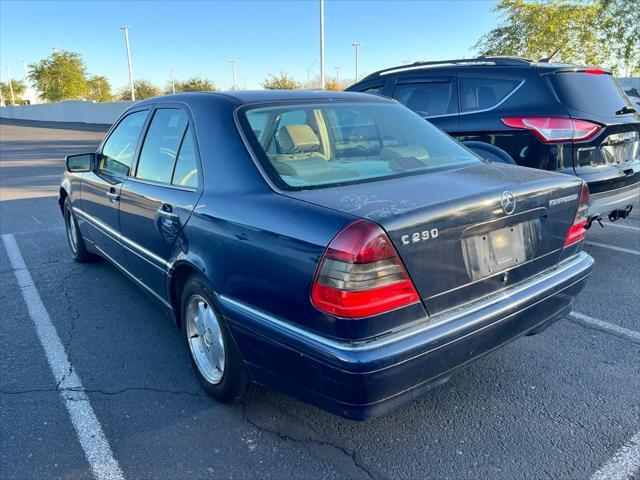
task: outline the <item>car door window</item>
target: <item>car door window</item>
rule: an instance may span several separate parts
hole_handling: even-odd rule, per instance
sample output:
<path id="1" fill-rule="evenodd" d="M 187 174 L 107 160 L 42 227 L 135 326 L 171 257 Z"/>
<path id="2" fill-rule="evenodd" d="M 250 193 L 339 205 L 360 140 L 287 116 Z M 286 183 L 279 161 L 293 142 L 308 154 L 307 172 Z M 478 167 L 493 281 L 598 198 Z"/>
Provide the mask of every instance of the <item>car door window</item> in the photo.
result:
<path id="1" fill-rule="evenodd" d="M 137 178 L 163 183 L 170 183 L 175 162 L 180 144 L 184 136 L 188 123 L 187 113 L 180 109 L 163 109 L 156 110 L 146 135 L 139 158 L 136 174 Z"/>
<path id="2" fill-rule="evenodd" d="M 198 184 L 198 176 L 197 159 L 195 151 L 195 145 L 191 129 L 187 127 L 178 155 L 171 183 L 179 186 L 197 188 Z"/>
<path id="3" fill-rule="evenodd" d="M 103 146 L 98 167 L 99 171 L 113 176 L 124 177 L 129 175 L 139 137 L 141 133 L 149 111 L 145 110 L 130 114 L 123 119 L 113 131 Z"/>
<path id="4" fill-rule="evenodd" d="M 453 86 L 451 82 L 429 82 L 427 83 L 416 83 L 398 84 L 395 89 L 394 97 L 401 103 L 421 116 L 426 118 L 445 115 L 456 112 L 456 103 Z"/>
<path id="5" fill-rule="evenodd" d="M 480 76 L 462 76 L 459 80 L 460 84 L 461 112 L 468 112 L 490 109 L 494 107 L 501 102 L 521 84 L 521 79 L 488 77 Z"/>
<path id="6" fill-rule="evenodd" d="M 382 92 L 384 88 L 384 85 L 380 85 L 376 86 L 372 86 L 360 91 L 362 93 L 366 93 L 378 95 L 382 95 Z"/>

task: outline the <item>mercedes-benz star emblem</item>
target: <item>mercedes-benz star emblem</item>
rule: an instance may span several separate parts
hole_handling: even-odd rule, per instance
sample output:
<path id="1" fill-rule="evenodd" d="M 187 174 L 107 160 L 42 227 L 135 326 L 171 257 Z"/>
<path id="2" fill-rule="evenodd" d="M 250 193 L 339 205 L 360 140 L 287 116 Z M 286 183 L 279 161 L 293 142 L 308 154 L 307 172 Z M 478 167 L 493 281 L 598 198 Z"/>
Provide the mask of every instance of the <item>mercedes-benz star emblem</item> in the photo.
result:
<path id="1" fill-rule="evenodd" d="M 515 197 L 512 193 L 508 191 L 503 191 L 501 198 L 501 205 L 504 212 L 509 215 L 515 211 L 516 205 L 516 201 Z"/>

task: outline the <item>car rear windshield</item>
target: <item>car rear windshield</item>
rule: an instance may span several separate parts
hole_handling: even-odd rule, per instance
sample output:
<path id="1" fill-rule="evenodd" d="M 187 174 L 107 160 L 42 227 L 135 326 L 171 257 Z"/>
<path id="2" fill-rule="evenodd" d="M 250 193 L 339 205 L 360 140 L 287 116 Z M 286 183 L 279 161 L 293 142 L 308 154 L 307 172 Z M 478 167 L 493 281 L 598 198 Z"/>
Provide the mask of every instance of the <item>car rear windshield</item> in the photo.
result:
<path id="1" fill-rule="evenodd" d="M 623 107 L 631 105 L 623 90 L 611 75 L 605 73 L 559 72 L 549 76 L 550 80 L 560 100 L 566 107 L 590 114 L 609 116 L 613 117 Z"/>
<path id="2" fill-rule="evenodd" d="M 479 158 L 413 112 L 396 103 L 334 102 L 329 103 L 285 104 L 249 107 L 240 110 L 238 118 L 253 151 L 267 173 L 277 186 L 284 189 L 302 189 L 375 180 L 388 177 L 425 173 L 483 163 Z"/>

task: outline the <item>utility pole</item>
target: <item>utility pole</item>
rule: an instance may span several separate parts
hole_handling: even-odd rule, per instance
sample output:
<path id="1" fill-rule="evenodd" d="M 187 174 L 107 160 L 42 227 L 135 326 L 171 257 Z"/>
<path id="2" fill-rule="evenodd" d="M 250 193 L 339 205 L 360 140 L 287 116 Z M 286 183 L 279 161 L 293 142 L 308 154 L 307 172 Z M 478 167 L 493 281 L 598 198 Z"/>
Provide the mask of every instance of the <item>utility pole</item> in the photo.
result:
<path id="1" fill-rule="evenodd" d="M 314 66 L 318 60 L 319 59 L 314 59 L 314 60 L 307 68 L 307 88 L 311 88 L 311 84 L 310 75 Z"/>
<path id="2" fill-rule="evenodd" d="M 247 90 L 247 77 L 243 77 L 244 85 L 244 90 Z"/>
<path id="3" fill-rule="evenodd" d="M 174 69 L 172 68 L 169 70 L 170 74 L 170 80 L 172 88 L 172 93 L 175 94 L 176 92 L 175 88 L 174 73 Z"/>
<path id="4" fill-rule="evenodd" d="M 320 0 L 320 88 L 323 89 L 325 88 L 325 67 L 324 44 L 324 0 Z"/>
<path id="5" fill-rule="evenodd" d="M 359 78 L 359 51 L 362 44 L 357 42 L 358 43 L 353 43 L 352 46 L 355 47 L 355 82 L 358 82 Z"/>
<path id="6" fill-rule="evenodd" d="M 233 84 L 233 90 L 237 90 L 236 71 L 236 65 L 238 62 L 239 61 L 235 59 L 231 59 L 228 61 L 232 64 Z"/>
<path id="7" fill-rule="evenodd" d="M 335 68 L 336 72 L 336 84 L 339 84 L 340 80 L 340 71 L 341 67 L 340 66 L 336 66 Z"/>
<path id="8" fill-rule="evenodd" d="M 132 71 L 131 55 L 130 51 L 128 31 L 130 27 L 126 25 L 120 28 L 124 31 L 126 47 L 128 64 L 129 79 L 131 96 L 131 100 L 135 102 L 135 96 L 134 83 Z"/>
<path id="9" fill-rule="evenodd" d="M 22 61 L 24 73 L 24 78 L 25 82 L 28 82 L 28 71 L 26 63 L 27 62 L 23 59 Z"/>
<path id="10" fill-rule="evenodd" d="M 8 81 L 10 92 L 11 100 L 11 104 L 14 105 L 15 105 L 15 101 L 14 92 L 12 86 L 12 81 L 9 67 L 6 68 L 7 71 Z"/>

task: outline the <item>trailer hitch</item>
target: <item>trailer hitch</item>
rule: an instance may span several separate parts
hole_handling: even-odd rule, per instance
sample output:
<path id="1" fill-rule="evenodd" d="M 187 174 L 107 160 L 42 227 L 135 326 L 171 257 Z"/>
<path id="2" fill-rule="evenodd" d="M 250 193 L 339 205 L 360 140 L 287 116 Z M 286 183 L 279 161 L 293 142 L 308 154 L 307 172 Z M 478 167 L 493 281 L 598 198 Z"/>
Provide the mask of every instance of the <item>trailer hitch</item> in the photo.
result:
<path id="1" fill-rule="evenodd" d="M 617 209 L 611 212 L 608 217 L 611 222 L 614 222 L 620 219 L 624 219 L 628 217 L 633 209 L 633 205 L 628 205 L 626 208 L 622 209 Z"/>

